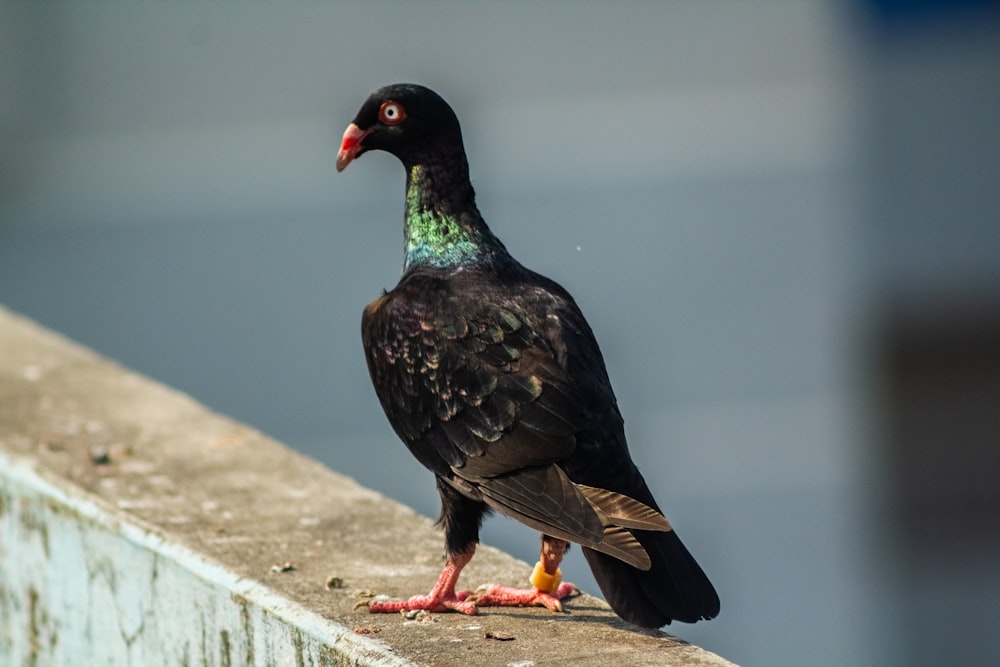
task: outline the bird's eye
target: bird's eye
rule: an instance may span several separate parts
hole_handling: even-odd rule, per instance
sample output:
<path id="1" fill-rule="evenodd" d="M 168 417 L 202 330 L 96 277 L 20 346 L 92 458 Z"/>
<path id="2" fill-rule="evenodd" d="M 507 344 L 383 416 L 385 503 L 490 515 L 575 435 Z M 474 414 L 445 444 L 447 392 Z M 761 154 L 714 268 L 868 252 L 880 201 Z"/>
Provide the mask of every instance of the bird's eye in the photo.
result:
<path id="1" fill-rule="evenodd" d="M 402 105 L 397 102 L 391 100 L 383 103 L 380 108 L 379 113 L 379 121 L 388 125 L 394 125 L 399 123 L 406 118 L 406 114 Z"/>

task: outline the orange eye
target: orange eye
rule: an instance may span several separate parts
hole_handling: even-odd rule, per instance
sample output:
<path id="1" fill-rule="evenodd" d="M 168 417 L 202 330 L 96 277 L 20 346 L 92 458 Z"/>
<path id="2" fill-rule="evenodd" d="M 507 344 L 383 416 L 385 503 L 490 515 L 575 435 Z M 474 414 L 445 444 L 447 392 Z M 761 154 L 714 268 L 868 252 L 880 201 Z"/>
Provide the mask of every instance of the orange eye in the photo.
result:
<path id="1" fill-rule="evenodd" d="M 380 108 L 378 116 L 379 121 L 387 125 L 394 125 L 403 121 L 406 117 L 405 111 L 402 105 L 394 101 L 390 100 L 383 103 Z"/>

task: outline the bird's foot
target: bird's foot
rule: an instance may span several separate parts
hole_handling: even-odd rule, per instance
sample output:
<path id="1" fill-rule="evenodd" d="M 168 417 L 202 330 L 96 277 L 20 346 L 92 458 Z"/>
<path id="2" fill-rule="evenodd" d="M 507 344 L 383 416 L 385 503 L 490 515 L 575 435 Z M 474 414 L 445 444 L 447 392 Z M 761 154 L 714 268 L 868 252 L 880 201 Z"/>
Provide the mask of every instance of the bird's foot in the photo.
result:
<path id="1" fill-rule="evenodd" d="M 479 606 L 543 606 L 554 612 L 563 612 L 562 600 L 573 595 L 579 594 L 579 589 L 572 584 L 563 582 L 561 572 L 558 567 L 569 545 L 567 541 L 543 535 L 540 558 L 529 579 L 532 588 L 522 589 L 497 585 L 487 585 L 479 588 L 469 599 Z"/>
<path id="2" fill-rule="evenodd" d="M 543 606 L 554 612 L 563 612 L 562 600 L 580 594 L 579 589 L 571 583 L 563 582 L 558 585 L 552 593 L 535 588 L 521 589 L 493 584 L 482 586 L 466 599 L 481 607 L 506 606 L 524 607 L 531 606 Z"/>
<path id="3" fill-rule="evenodd" d="M 455 591 L 456 584 L 461 571 L 474 555 L 477 546 L 473 543 L 465 550 L 450 556 L 436 584 L 428 595 L 416 595 L 404 601 L 392 601 L 372 600 L 359 603 L 355 608 L 366 605 L 370 613 L 393 613 L 423 610 L 429 612 L 455 611 L 469 615 L 474 615 L 478 612 L 475 602 L 469 600 L 471 594 L 467 591 Z"/>
<path id="4" fill-rule="evenodd" d="M 358 603 L 355 608 L 366 605 L 370 613 L 393 613 L 423 610 L 429 612 L 440 612 L 455 611 L 469 615 L 475 615 L 478 611 L 476 603 L 470 600 L 471 595 L 469 591 L 461 591 L 448 595 L 435 594 L 433 590 L 430 595 L 417 595 L 405 600 L 396 601 L 386 600 L 368 600 Z"/>

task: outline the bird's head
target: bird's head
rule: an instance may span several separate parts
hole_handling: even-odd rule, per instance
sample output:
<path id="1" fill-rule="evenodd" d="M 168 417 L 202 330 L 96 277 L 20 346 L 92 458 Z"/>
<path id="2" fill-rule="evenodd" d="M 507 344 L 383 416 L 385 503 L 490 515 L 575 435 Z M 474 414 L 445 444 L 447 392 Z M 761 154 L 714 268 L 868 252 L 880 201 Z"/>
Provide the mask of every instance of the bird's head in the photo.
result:
<path id="1" fill-rule="evenodd" d="M 357 157 L 370 150 L 384 150 L 396 156 L 408 167 L 434 157 L 437 153 L 457 151 L 464 154 L 459 123 L 451 107 L 434 91 L 416 84 L 393 84 L 377 90 L 368 97 L 344 133 L 336 164 L 338 172 L 343 170 Z"/>

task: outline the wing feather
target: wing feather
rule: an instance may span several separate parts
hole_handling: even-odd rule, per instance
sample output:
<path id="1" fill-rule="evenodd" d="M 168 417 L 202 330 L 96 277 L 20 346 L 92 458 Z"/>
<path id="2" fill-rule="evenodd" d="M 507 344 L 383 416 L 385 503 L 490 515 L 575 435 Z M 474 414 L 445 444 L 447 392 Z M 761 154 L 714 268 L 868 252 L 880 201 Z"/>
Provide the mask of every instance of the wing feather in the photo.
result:
<path id="1" fill-rule="evenodd" d="M 415 297 L 398 288 L 366 308 L 362 329 L 372 381 L 390 422 L 418 459 L 453 485 L 460 492 L 545 533 L 585 545 L 642 569 L 650 568 L 650 557 L 629 529 L 668 531 L 671 525 L 655 508 L 611 490 L 573 483 L 563 466 L 578 448 L 581 426 L 589 420 L 588 400 L 565 366 L 575 344 L 559 337 L 563 326 L 574 337 L 586 331 L 571 318 L 551 316 L 539 323 L 544 330 L 539 334 L 514 307 L 499 307 L 486 303 L 470 312 L 448 307 L 445 293 L 431 320 L 421 320 L 411 302 Z M 411 284 L 425 301 L 443 286 L 427 281 Z M 605 390 L 615 403 L 601 366 L 598 370 L 596 390 L 605 404 Z M 602 363 L 582 354 L 586 364 Z M 396 309 L 395 298 L 410 304 Z"/>

